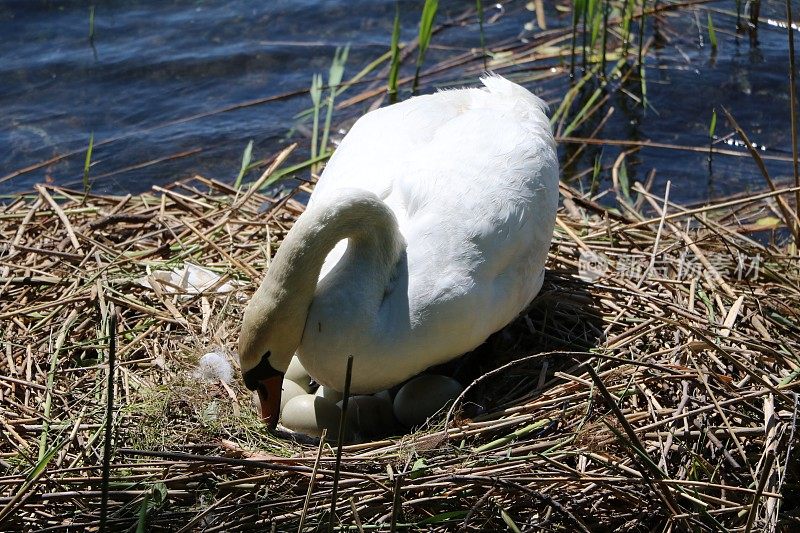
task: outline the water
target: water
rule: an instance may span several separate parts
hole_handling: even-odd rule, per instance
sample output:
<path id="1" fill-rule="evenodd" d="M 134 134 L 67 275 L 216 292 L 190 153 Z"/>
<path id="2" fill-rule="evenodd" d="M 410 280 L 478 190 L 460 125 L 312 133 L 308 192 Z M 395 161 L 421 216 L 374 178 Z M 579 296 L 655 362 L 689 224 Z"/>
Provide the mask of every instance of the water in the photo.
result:
<path id="1" fill-rule="evenodd" d="M 96 143 L 91 174 L 94 190 L 105 192 L 135 192 L 197 173 L 232 182 L 249 139 L 254 141 L 254 160 L 270 156 L 295 139 L 301 142 L 297 157 L 308 155 L 308 140 L 294 115 L 311 105 L 306 90 L 314 73 L 326 73 L 336 46 L 351 45 L 345 80 L 388 50 L 394 13 L 394 0 L 269 1 L 121 0 L 98 2 L 23 0 L 0 0 L 0 177 L 33 165 L 38 167 L 0 183 L 0 193 L 24 190 L 39 182 L 76 185 L 81 182 L 84 154 L 92 132 Z M 789 132 L 786 29 L 762 22 L 757 46 L 735 31 L 735 17 L 712 11 L 720 44 L 715 55 L 707 44 L 705 9 L 665 14 L 657 24 L 669 41 L 647 61 L 647 95 L 651 107 L 643 111 L 625 92 L 614 95 L 605 106 L 616 109 L 602 133 L 605 138 L 643 140 L 706 147 L 712 108 L 728 107 L 768 157 L 786 158 L 791 152 Z M 667 179 L 672 180 L 674 200 L 697 201 L 763 187 L 763 179 L 750 159 L 718 156 L 709 172 L 705 154 L 646 148 L 628 156 L 626 167 L 631 178 L 642 180 L 655 168 L 654 190 L 661 192 Z M 480 45 L 477 21 L 469 20 L 436 34 L 426 64 L 432 65 Z M 520 2 L 511 2 L 502 10 L 487 4 L 486 43 L 527 35 L 522 26 L 535 18 Z M 567 178 L 590 166 L 596 155 L 609 168 L 620 148 L 588 149 L 574 167 L 564 171 Z M 402 6 L 402 40 L 414 38 L 422 1 L 403 1 Z M 452 20 L 474 6 L 474 1 L 441 1 L 437 21 Z M 569 86 L 566 76 L 558 76 L 537 86 L 538 91 L 554 103 Z M 783 1 L 766 1 L 762 7 L 761 18 L 784 21 Z M 566 27 L 571 21 L 547 1 L 549 27 Z M 791 175 L 791 164 L 769 160 L 769 170 L 779 182 Z M 365 103 L 335 117 L 340 123 L 367 109 Z M 717 129 L 718 137 L 731 131 L 720 114 Z M 734 0 L 711 3 L 711 7 L 734 10 Z M 441 81 L 460 78 L 458 70 L 450 70 Z M 89 39 L 91 6 L 94 10 L 94 36 Z M 232 110 L 226 108 L 264 99 L 270 100 Z M 585 175 L 575 186 L 588 187 Z M 71 156 L 43 164 L 67 153 Z"/>
<path id="2" fill-rule="evenodd" d="M 0 74 L 5 81 L 0 86 L 0 109 L 6 118 L 0 126 L 0 169 L 7 172 L 75 150 L 85 150 L 92 131 L 96 142 L 122 136 L 123 140 L 96 148 L 92 176 L 99 176 L 142 163 L 187 152 L 191 155 L 96 180 L 102 189 L 139 190 L 198 172 L 225 179 L 237 173 L 242 152 L 249 139 L 255 140 L 255 156 L 277 150 L 294 123 L 292 116 L 307 105 L 307 97 L 295 97 L 165 127 L 156 126 L 255 99 L 306 89 L 314 72 L 326 71 L 335 47 L 352 41 L 351 65 L 361 65 L 386 51 L 386 26 L 391 25 L 392 2 L 235 1 L 231 2 L 121 0 L 96 3 L 93 40 L 88 39 L 90 3 L 27 1 L 0 3 Z M 22 189 L 46 178 L 63 184 L 82 177 L 82 155 L 6 182 L 5 189 Z M 349 16 L 351 4 L 359 17 Z"/>

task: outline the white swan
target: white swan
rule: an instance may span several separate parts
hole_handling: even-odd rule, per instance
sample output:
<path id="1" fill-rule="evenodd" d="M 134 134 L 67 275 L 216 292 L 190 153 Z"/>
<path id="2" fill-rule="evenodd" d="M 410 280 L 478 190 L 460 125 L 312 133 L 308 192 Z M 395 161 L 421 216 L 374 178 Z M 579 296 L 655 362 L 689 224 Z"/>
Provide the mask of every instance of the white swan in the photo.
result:
<path id="1" fill-rule="evenodd" d="M 481 80 L 486 88 L 451 90 L 414 98 L 369 113 L 357 121 L 329 161 L 304 212 L 283 241 L 265 277 L 246 308 L 239 338 L 240 363 L 247 386 L 260 392 L 263 419 L 274 425 L 278 417 L 282 376 L 295 352 L 311 376 L 322 384 L 341 390 L 348 355 L 353 354 L 352 393 L 368 393 L 391 387 L 433 365 L 442 363 L 473 349 L 513 319 L 540 290 L 558 202 L 558 167 L 556 149 L 543 102 L 524 88 L 493 74 Z"/>

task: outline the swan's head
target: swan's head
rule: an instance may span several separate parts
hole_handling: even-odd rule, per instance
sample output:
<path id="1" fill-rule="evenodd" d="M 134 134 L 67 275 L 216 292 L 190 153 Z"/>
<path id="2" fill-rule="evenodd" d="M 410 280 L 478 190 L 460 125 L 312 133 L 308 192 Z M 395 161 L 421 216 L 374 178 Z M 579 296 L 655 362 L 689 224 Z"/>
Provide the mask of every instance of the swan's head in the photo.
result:
<path id="1" fill-rule="evenodd" d="M 263 283 L 246 307 L 240 332 L 238 352 L 240 364 L 245 384 L 248 389 L 257 391 L 260 402 L 262 419 L 273 428 L 277 423 L 279 416 L 283 377 L 301 339 L 304 320 L 294 317 L 279 305 L 280 298 L 271 297 L 271 291 Z"/>

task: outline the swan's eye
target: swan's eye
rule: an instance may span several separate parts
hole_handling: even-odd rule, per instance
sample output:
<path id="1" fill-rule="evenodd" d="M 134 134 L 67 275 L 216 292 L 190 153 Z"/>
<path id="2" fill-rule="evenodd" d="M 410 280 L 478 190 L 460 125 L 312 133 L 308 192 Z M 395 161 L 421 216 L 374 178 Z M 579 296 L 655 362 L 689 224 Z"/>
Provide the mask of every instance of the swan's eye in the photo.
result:
<path id="1" fill-rule="evenodd" d="M 278 373 L 272 367 L 268 361 L 272 351 L 267 351 L 262 357 L 258 365 L 243 373 L 243 377 L 246 387 L 250 390 L 255 390 L 258 388 L 260 380 Z"/>

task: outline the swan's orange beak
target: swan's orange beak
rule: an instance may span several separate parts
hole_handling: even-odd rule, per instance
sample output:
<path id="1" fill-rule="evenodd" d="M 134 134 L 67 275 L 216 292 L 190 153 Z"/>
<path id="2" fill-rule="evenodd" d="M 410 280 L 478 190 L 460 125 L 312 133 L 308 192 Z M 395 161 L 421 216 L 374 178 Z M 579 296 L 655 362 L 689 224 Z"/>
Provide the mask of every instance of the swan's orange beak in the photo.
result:
<path id="1" fill-rule="evenodd" d="M 262 420 L 271 428 L 275 428 L 277 424 L 280 414 L 280 404 L 281 400 L 283 375 L 275 375 L 259 380 L 257 390 L 260 403 Z"/>

